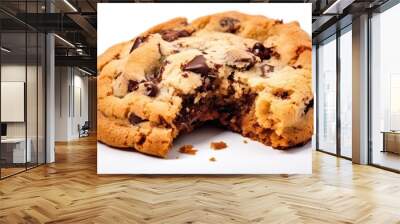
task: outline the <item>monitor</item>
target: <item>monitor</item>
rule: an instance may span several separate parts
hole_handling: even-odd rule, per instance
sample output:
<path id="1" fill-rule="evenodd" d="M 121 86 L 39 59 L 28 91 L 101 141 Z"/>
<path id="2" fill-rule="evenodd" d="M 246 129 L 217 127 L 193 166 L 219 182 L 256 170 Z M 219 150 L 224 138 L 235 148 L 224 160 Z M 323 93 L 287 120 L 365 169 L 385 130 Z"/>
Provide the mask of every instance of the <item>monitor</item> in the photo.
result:
<path id="1" fill-rule="evenodd" d="M 7 124 L 5 123 L 1 123 L 1 136 L 7 136 Z"/>

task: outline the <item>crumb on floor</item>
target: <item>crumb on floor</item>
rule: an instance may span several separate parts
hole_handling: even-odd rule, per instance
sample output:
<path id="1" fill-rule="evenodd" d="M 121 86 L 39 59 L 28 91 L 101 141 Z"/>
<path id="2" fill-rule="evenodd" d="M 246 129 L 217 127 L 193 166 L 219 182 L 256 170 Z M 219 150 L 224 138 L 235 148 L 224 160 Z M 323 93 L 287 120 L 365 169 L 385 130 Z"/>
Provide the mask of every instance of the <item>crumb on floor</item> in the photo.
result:
<path id="1" fill-rule="evenodd" d="M 209 157 L 209 161 L 214 162 L 216 161 L 215 157 L 211 157 L 210 159 Z"/>
<path id="2" fill-rule="evenodd" d="M 243 140 L 243 141 L 246 145 L 248 142 L 247 140 Z"/>
<path id="3" fill-rule="evenodd" d="M 192 145 L 182 145 L 184 146 L 180 147 L 179 152 L 182 153 L 193 155 L 195 155 L 197 151 Z"/>
<path id="4" fill-rule="evenodd" d="M 227 144 L 225 142 L 221 141 L 217 142 L 212 142 L 210 145 L 211 148 L 215 150 L 220 150 L 226 148 L 227 148 Z"/>

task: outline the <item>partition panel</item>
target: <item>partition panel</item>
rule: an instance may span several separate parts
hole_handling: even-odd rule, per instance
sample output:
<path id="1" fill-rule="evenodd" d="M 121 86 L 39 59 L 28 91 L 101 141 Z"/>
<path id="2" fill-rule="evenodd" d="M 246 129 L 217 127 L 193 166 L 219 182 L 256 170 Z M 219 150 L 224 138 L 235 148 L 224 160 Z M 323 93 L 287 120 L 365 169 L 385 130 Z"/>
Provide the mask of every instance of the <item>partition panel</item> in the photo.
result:
<path id="1" fill-rule="evenodd" d="M 27 128 L 26 123 L 26 113 L 25 109 L 26 101 L 26 92 L 27 62 L 27 41 L 26 32 L 3 32 L 1 36 L 2 55 L 1 60 L 1 103 L 0 107 L 1 113 L 2 134 L 1 147 L 1 157 L 2 177 L 6 177 L 20 172 L 26 170 L 26 162 L 31 162 L 31 153 L 30 142 L 26 141 Z"/>
<path id="2" fill-rule="evenodd" d="M 0 1 L 0 7 L 14 5 L 19 14 L 19 19 L 10 14 L 0 11 L 1 18 L 13 23 L 12 30 L 8 30 L 0 26 L 0 83 L 1 96 L 0 99 L 0 116 L 2 136 L 0 147 L 0 179 L 4 178 L 37 166 L 37 165 L 45 163 L 45 95 L 46 90 L 45 81 L 45 66 L 46 55 L 45 48 L 46 42 L 45 35 L 38 30 L 23 22 L 20 18 L 27 15 L 25 13 L 37 13 L 44 12 L 43 6 L 44 0 L 42 1 L 20 1 L 16 2 L 4 1 Z"/>

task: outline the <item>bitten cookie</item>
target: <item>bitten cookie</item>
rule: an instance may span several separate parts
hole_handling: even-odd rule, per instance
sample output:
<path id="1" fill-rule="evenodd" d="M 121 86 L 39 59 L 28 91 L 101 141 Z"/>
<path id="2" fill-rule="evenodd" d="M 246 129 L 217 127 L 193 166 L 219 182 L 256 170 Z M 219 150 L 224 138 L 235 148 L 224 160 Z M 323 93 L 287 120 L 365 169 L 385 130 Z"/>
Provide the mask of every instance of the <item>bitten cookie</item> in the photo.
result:
<path id="1" fill-rule="evenodd" d="M 250 15 L 237 12 L 224 12 L 199 18 L 190 23 L 184 18 L 177 18 L 152 28 L 132 40 L 115 45 L 98 57 L 98 140 L 113 147 L 134 149 L 146 154 L 162 157 L 166 156 L 175 138 L 185 132 L 189 132 L 208 121 L 215 121 L 231 130 L 275 148 L 284 149 L 307 143 L 311 138 L 313 130 L 313 95 L 311 87 L 311 41 L 309 35 L 302 30 L 297 22 L 286 23 L 262 16 Z"/>

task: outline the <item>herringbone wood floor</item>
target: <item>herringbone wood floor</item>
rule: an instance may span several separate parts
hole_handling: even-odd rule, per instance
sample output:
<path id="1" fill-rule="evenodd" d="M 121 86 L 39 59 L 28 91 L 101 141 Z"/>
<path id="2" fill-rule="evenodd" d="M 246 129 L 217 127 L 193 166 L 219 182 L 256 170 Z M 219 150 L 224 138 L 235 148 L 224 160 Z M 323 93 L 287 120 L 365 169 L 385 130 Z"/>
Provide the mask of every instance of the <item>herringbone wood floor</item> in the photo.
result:
<path id="1" fill-rule="evenodd" d="M 131 176 L 124 175 L 112 176 L 97 176 L 96 171 L 96 143 L 94 137 L 66 144 L 57 144 L 56 163 L 40 167 L 7 179 L 0 181 L 0 223 L 175 223 L 326 223 L 400 223 L 400 175 L 375 168 L 366 166 L 353 165 L 348 161 L 318 152 L 314 153 L 314 175 L 274 176 L 270 175 L 198 176 Z"/>

